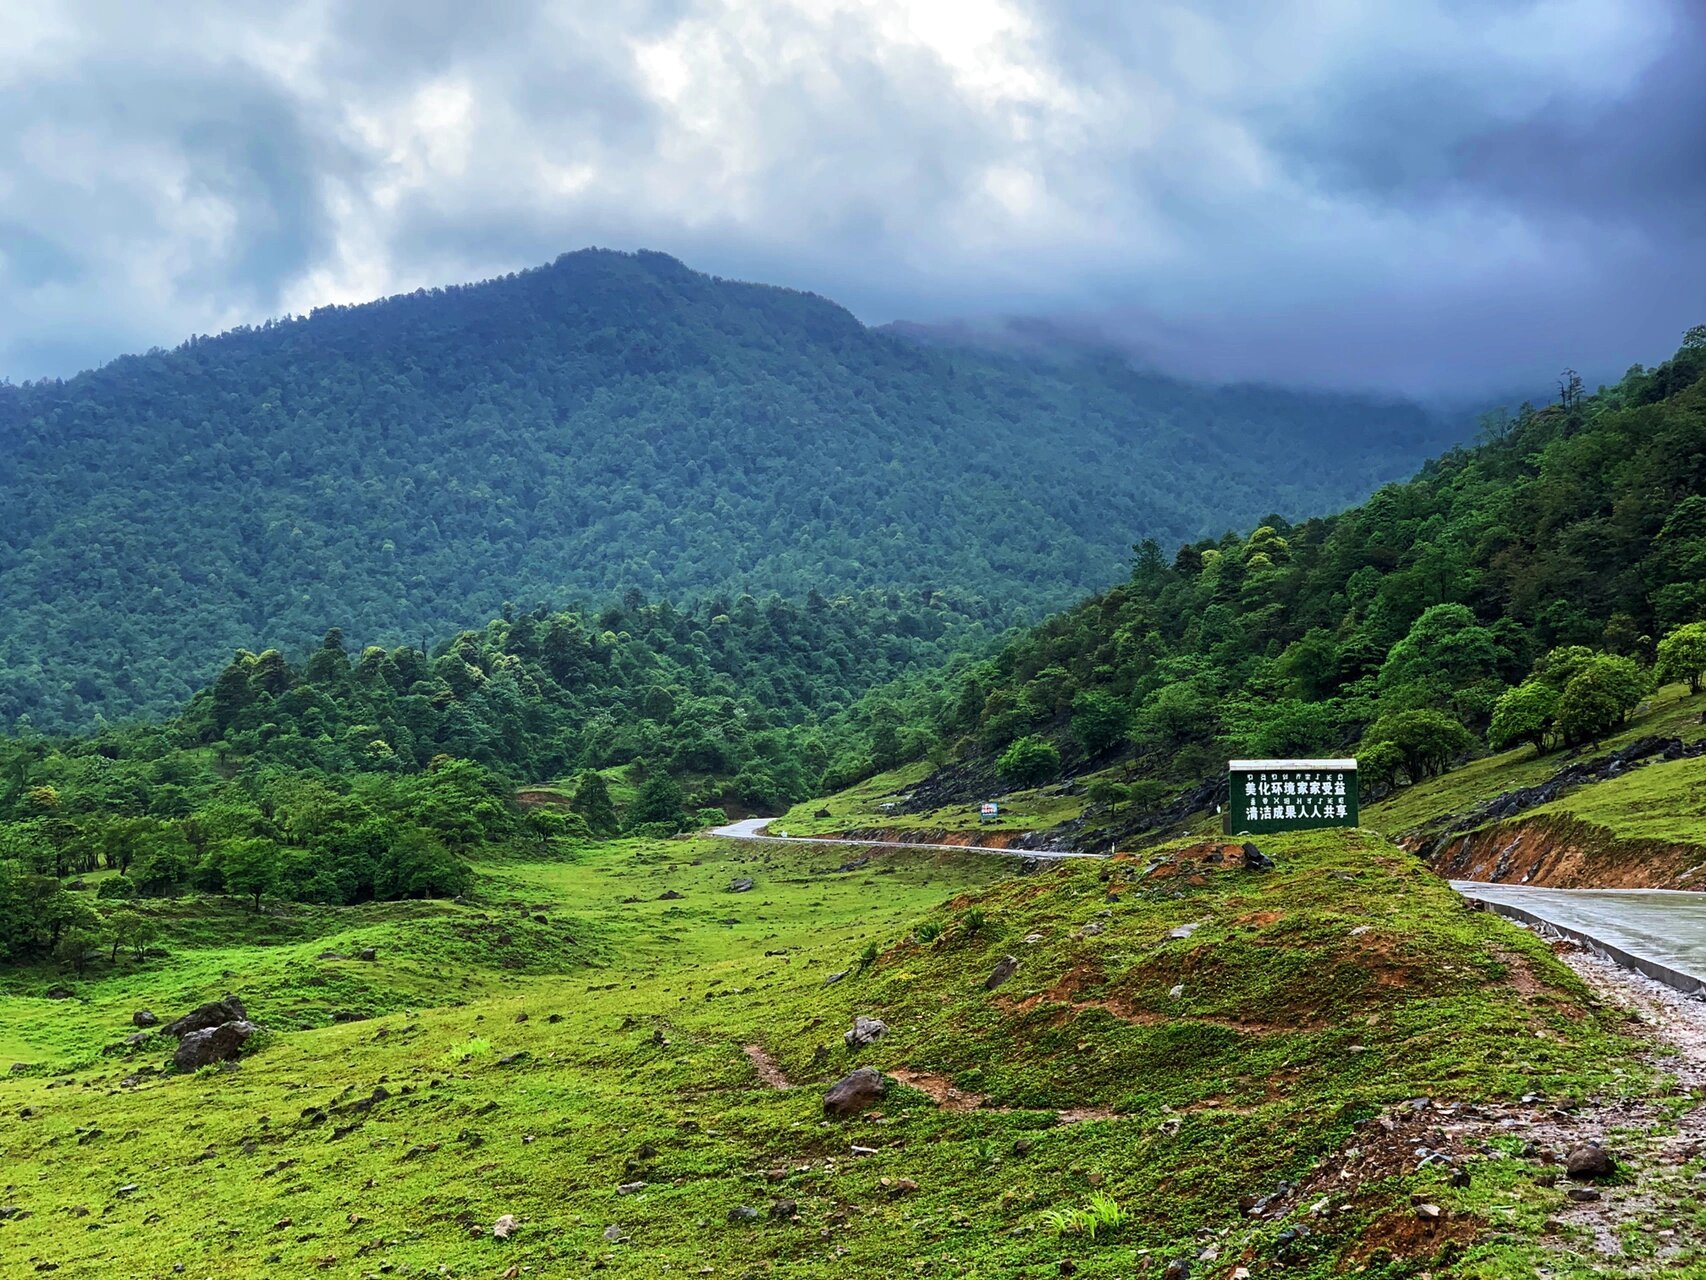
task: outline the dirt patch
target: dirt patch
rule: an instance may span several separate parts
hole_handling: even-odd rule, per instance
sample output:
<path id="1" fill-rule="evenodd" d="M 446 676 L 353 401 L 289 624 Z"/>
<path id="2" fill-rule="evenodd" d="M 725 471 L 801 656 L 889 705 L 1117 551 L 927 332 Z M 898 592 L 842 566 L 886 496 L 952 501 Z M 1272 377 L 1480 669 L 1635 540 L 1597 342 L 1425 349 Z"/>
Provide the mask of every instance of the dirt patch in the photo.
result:
<path id="1" fill-rule="evenodd" d="M 538 789 L 523 789 L 515 793 L 516 804 L 525 808 L 537 807 L 570 808 L 570 797 L 554 791 Z"/>
<path id="2" fill-rule="evenodd" d="M 986 1095 L 960 1089 L 945 1076 L 908 1067 L 889 1069 L 887 1074 L 896 1080 L 929 1096 L 940 1109 L 953 1112 L 990 1111 L 1004 1114 L 1018 1110 L 1036 1111 L 1040 1108 L 1015 1108 L 991 1105 Z M 1115 1118 L 1115 1112 L 1103 1108 L 1056 1109 L 1054 1113 L 1062 1125 Z"/>
<path id="3" fill-rule="evenodd" d="M 1435 852 L 1428 861 L 1437 872 L 1454 879 L 1566 888 L 1659 888 L 1706 889 L 1706 874 L 1701 873 L 1706 849 L 1690 844 L 1669 844 L 1661 841 L 1620 839 L 1604 828 L 1567 817 L 1552 815 L 1501 822 L 1456 838 Z M 1401 843 L 1414 848 L 1425 842 L 1412 838 Z"/>
<path id="4" fill-rule="evenodd" d="M 1396 1259 L 1417 1260 L 1432 1258 L 1451 1247 L 1461 1248 L 1474 1239 L 1482 1224 L 1480 1219 L 1468 1214 L 1453 1215 L 1436 1221 L 1423 1221 L 1412 1210 L 1395 1209 L 1371 1221 L 1361 1232 L 1357 1243 L 1341 1261 L 1341 1265 L 1359 1265 L 1370 1261 L 1376 1253 L 1382 1253 Z"/>
<path id="5" fill-rule="evenodd" d="M 894 1068 L 887 1073 L 893 1078 L 928 1095 L 938 1107 L 944 1110 L 963 1112 L 984 1108 L 987 1100 L 985 1095 L 959 1089 L 945 1077 L 938 1074 L 906 1068 Z"/>
<path id="6" fill-rule="evenodd" d="M 753 1067 L 763 1084 L 772 1089 L 784 1089 L 792 1087 L 792 1083 L 784 1072 L 761 1044 L 750 1043 L 742 1046 L 743 1052 Z"/>

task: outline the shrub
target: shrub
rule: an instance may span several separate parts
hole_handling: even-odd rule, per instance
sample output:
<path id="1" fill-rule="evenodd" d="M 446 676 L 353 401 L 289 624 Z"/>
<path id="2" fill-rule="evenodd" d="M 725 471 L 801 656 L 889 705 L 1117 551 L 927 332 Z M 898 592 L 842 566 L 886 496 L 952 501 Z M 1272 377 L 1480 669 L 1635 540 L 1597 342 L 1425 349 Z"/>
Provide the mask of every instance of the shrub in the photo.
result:
<path id="1" fill-rule="evenodd" d="M 1035 786 L 1057 775 L 1061 766 L 1061 757 L 1056 747 L 1045 739 L 1034 735 L 1028 735 L 1013 742 L 996 761 L 996 771 L 1002 779 L 1014 786 Z"/>

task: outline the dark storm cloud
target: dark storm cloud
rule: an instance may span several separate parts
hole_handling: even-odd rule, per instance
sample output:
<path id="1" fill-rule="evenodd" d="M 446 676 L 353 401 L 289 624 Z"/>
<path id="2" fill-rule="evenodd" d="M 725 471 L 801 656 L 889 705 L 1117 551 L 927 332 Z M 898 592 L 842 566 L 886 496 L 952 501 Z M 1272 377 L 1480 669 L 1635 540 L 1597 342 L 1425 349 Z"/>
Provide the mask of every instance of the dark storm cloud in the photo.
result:
<path id="1" fill-rule="evenodd" d="M 585 244 L 661 248 L 709 271 L 810 288 L 846 303 L 865 319 L 1042 316 L 1117 338 L 1150 363 L 1208 376 L 1446 391 L 1542 384 L 1565 362 L 1598 376 L 1662 357 L 1706 306 L 1706 16 L 1692 0 L 1369 0 L 1128 4 L 1107 0 L 770 0 L 644 0 L 595 6 L 534 0 L 335 0 L 291 6 L 160 6 L 90 0 L 22 9 L 0 89 L 0 373 L 34 377 L 273 313 L 506 271 Z"/>

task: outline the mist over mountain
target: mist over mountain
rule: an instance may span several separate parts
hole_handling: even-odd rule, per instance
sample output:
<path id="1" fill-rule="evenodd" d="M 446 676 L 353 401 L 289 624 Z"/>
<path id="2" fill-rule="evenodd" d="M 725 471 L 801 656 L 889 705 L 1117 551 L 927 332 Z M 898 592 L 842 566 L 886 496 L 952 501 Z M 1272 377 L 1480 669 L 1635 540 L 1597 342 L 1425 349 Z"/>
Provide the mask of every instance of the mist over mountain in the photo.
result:
<path id="1" fill-rule="evenodd" d="M 1443 442 L 1444 428 L 1416 405 L 1344 395 L 1194 384 L 1135 369 L 1116 352 L 1048 340 L 998 350 L 935 331 L 875 331 L 820 296 L 707 277 L 662 254 L 586 250 L 502 279 L 339 307 L 123 359 L 75 378 L 0 388 L 0 483 L 11 517 L 0 573 L 0 722 L 55 728 L 176 708 L 241 646 L 303 646 L 337 624 L 357 643 L 419 642 L 537 602 L 602 601 L 627 591 L 679 599 L 894 586 L 941 593 L 998 624 L 1066 603 L 1119 577 L 1137 537 L 1173 543 L 1248 525 L 1272 509 L 1303 514 L 1334 509 L 1407 472 Z"/>

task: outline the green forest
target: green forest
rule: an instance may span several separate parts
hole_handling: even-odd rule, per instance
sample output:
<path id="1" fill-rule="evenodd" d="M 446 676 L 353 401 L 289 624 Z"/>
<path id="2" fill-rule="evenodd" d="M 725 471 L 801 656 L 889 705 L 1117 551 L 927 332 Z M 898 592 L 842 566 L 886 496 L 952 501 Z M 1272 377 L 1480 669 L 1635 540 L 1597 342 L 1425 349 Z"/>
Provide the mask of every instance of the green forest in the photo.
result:
<path id="1" fill-rule="evenodd" d="M 816 794 L 843 732 L 834 727 L 862 689 L 988 645 L 986 625 L 942 599 L 873 591 L 797 604 L 742 596 L 685 610 L 632 597 L 595 615 L 545 610 L 507 615 L 427 652 L 407 646 L 350 653 L 337 629 L 294 664 L 276 649 L 240 652 L 178 718 L 59 741 L 28 733 L 0 741 L 0 956 L 86 955 L 96 937 L 115 948 L 128 916 L 107 921 L 71 883 L 79 875 L 105 869 L 100 898 L 205 891 L 330 903 L 455 894 L 468 882 L 465 855 L 485 844 L 631 833 L 674 834 L 722 803 L 773 810 Z M 518 783 L 576 775 L 571 807 L 516 808 Z M 599 770 L 624 765 L 638 790 L 619 810 Z"/>
<path id="2" fill-rule="evenodd" d="M 958 761 L 974 778 L 1026 785 L 1124 760 L 1131 785 L 1105 784 L 1107 803 L 1140 809 L 1219 772 L 1228 756 L 1313 756 L 1355 747 L 1365 784 L 1377 793 L 1423 779 L 1481 750 L 1530 743 L 1538 750 L 1584 746 L 1616 730 L 1659 680 L 1701 685 L 1706 649 L 1706 325 L 1690 331 L 1675 358 L 1588 396 L 1567 379 L 1558 404 L 1488 416 L 1479 443 L 1455 449 L 1344 514 L 1292 522 L 1271 515 L 1250 532 L 1194 541 L 1170 555 L 1152 538 L 1135 545 L 1129 580 L 1015 638 L 991 659 L 872 693 L 859 708 L 872 755 L 882 758 L 898 727 L 910 751 Z"/>
<path id="3" fill-rule="evenodd" d="M 0 488 L 7 496 L 7 535 L 0 543 L 0 723 L 55 733 L 128 718 L 174 716 L 238 648 L 300 651 L 337 626 L 357 645 L 422 646 L 540 600 L 600 605 L 630 592 L 692 604 L 719 593 L 790 596 L 894 586 L 980 600 L 1003 625 L 1066 605 L 1119 576 L 1128 543 L 1144 535 L 1171 543 L 1248 525 L 1271 507 L 1302 514 L 1335 509 L 1408 472 L 1451 437 L 1414 404 L 1261 387 L 1196 385 L 1138 371 L 1114 353 L 1066 346 L 1000 354 L 873 330 L 816 295 L 708 278 L 661 254 L 587 251 L 503 279 L 338 308 L 121 359 L 75 378 L 0 387 Z"/>

